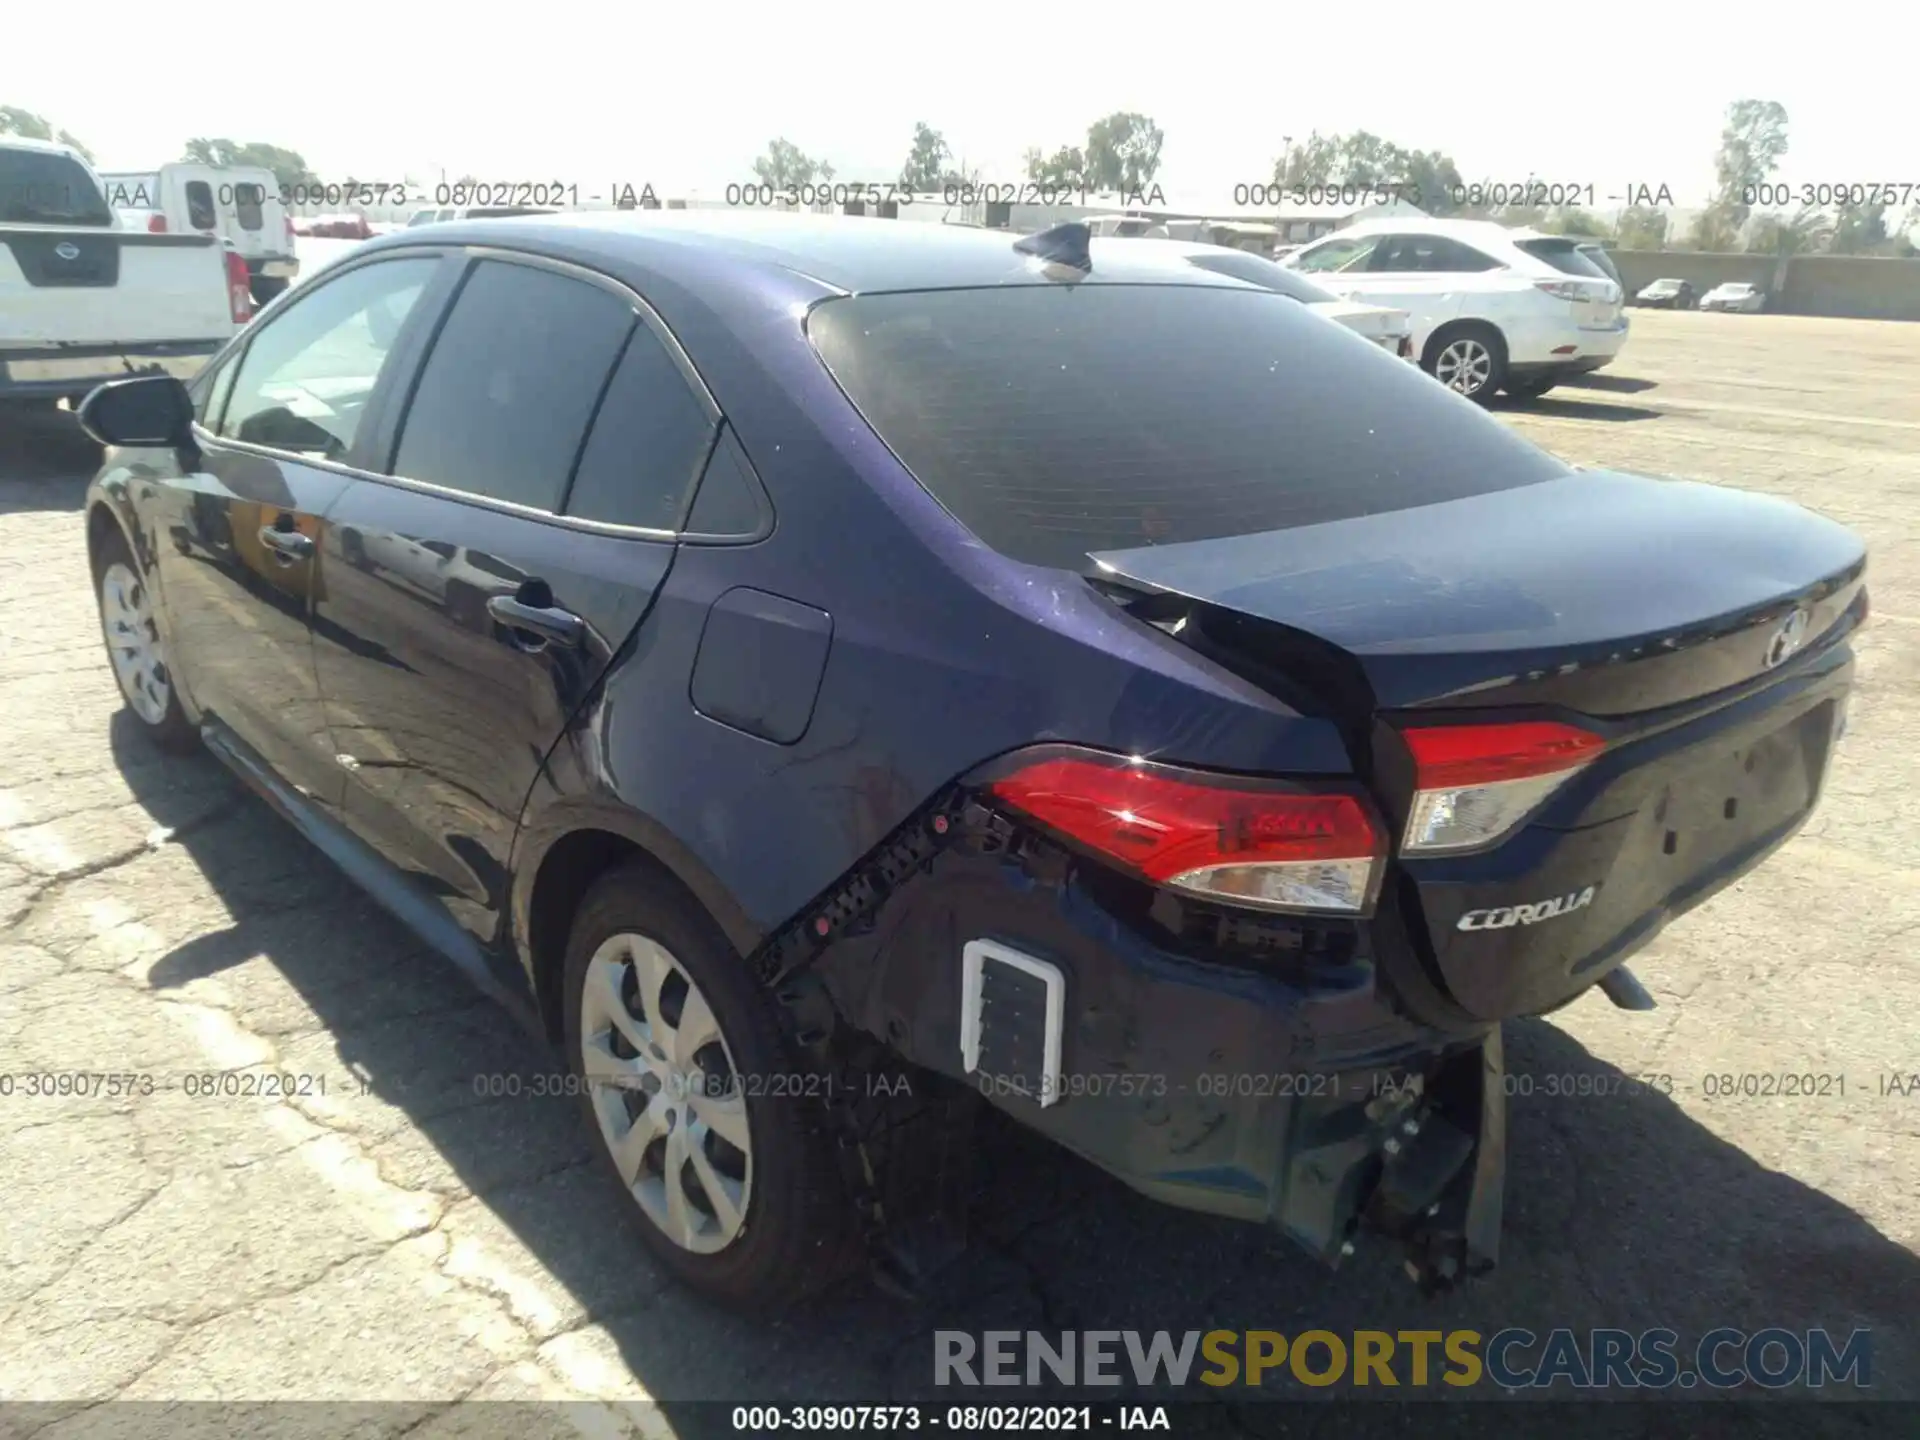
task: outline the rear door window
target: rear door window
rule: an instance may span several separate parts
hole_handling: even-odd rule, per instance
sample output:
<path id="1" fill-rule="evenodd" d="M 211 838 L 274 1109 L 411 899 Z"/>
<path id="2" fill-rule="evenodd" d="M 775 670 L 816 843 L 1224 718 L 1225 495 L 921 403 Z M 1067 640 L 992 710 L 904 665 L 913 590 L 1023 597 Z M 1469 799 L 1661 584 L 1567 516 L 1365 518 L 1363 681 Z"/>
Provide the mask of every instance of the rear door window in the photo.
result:
<path id="1" fill-rule="evenodd" d="M 567 514 L 598 521 L 659 530 L 677 530 L 698 474 L 711 445 L 714 426 L 706 406 L 692 390 L 671 353 L 647 325 L 636 325 L 599 407 L 566 502 Z"/>
<path id="2" fill-rule="evenodd" d="M 8 148 L 0 137 L 0 223 L 111 227 L 114 218 L 99 188 L 85 167 L 72 157 L 61 152 Z"/>
<path id="3" fill-rule="evenodd" d="M 187 183 L 185 187 L 189 225 L 196 230 L 212 230 L 216 228 L 216 210 L 211 186 L 205 181 L 194 180 Z"/>
<path id="4" fill-rule="evenodd" d="M 547 512 L 559 510 L 594 412 L 637 317 L 632 305 L 604 287 L 543 268 L 501 261 L 482 261 L 469 274 L 427 360 L 402 426 L 393 469 L 398 476 Z"/>
<path id="5" fill-rule="evenodd" d="M 1338 300 L 1337 296 L 1304 276 L 1263 257 L 1245 251 L 1224 249 L 1217 252 L 1198 252 L 1189 254 L 1186 259 L 1195 267 L 1234 278 L 1272 290 L 1304 303 L 1321 303 Z"/>
<path id="6" fill-rule="evenodd" d="M 924 488 L 984 543 L 1020 561 L 1084 571 L 1089 552 L 1182 542 L 1337 521 L 1507 489 L 1564 476 L 1563 464 L 1379 347 L 1347 344 L 1311 312 L 1277 294 L 1207 287 L 1089 284 L 866 295 L 825 301 L 810 315 L 809 335 L 839 385 Z"/>
<path id="7" fill-rule="evenodd" d="M 264 187 L 256 183 L 242 182 L 232 186 L 238 219 L 241 227 L 249 231 L 259 231 L 263 226 Z"/>
<path id="8" fill-rule="evenodd" d="M 1403 234 L 1386 237 L 1373 254 L 1370 269 L 1376 272 L 1411 273 L 1478 273 L 1498 268 L 1500 262 L 1471 247 L 1447 237 L 1421 234 Z"/>

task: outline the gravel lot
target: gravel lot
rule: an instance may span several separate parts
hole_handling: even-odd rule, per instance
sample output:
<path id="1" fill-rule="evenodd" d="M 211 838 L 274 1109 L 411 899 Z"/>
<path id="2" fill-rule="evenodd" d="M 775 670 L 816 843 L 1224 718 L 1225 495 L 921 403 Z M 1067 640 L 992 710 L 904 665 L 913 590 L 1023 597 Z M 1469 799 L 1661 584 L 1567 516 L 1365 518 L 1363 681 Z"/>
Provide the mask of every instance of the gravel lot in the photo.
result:
<path id="1" fill-rule="evenodd" d="M 1155 1207 L 1073 1159 L 996 1130 L 975 1256 L 931 1303 L 910 1307 L 859 1287 L 780 1327 L 723 1317 L 664 1284 L 593 1172 L 569 1101 L 477 1096 L 474 1075 L 531 1075 L 547 1066 L 515 1029 L 209 760 L 164 761 L 130 732 L 97 639 L 78 508 L 93 455 L 62 417 L 0 434 L 0 1071 L 138 1071 L 168 1078 L 257 1063 L 326 1079 L 325 1095 L 0 1099 L 0 1399 L 46 1401 L 0 1423 L 56 1435 L 101 1418 L 74 1414 L 100 1399 L 383 1399 L 364 1432 L 457 1433 L 457 1398 L 595 1398 L 611 1409 L 526 1412 L 516 1435 L 661 1423 L 639 1400 L 933 1400 L 931 1329 L 1552 1327 L 1872 1329 L 1877 1392 L 1920 1401 L 1920 1099 L 1879 1094 L 1883 1076 L 1920 1073 L 1920 570 L 1920 325 L 1642 312 L 1618 369 L 1503 418 L 1572 461 L 1745 485 L 1812 505 L 1858 529 L 1870 543 L 1874 623 L 1863 641 L 1853 725 L 1814 823 L 1762 871 L 1677 926 L 1634 965 L 1662 1008 L 1629 1015 L 1593 995 L 1548 1020 L 1510 1026 L 1509 1059 L 1520 1075 L 1670 1073 L 1672 1098 L 1522 1096 L 1514 1101 L 1504 1267 L 1464 1294 L 1423 1302 L 1381 1245 L 1337 1280 L 1261 1231 Z M 1707 1099 L 1704 1075 L 1843 1073 L 1845 1098 Z M 1220 1428 L 1275 1435 L 1313 1427 L 1253 1401 L 1214 1404 Z M 1397 1432 L 1398 1412 L 1371 1406 L 1327 1433 Z M 1860 1415 L 1798 1418 L 1792 1433 L 1862 1433 Z M 1465 1431 L 1475 1416 L 1452 1406 L 1427 1427 Z"/>

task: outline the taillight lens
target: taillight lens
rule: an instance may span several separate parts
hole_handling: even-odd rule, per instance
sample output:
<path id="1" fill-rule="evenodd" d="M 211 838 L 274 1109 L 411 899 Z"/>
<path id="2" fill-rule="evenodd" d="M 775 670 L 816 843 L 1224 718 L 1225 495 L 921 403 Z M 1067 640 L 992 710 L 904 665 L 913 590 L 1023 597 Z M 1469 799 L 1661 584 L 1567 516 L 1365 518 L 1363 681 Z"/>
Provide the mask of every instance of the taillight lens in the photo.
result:
<path id="1" fill-rule="evenodd" d="M 149 233 L 166 233 L 168 229 L 168 223 L 164 215 L 156 213 L 149 217 L 147 228 Z"/>
<path id="2" fill-rule="evenodd" d="M 1579 281 L 1535 281 L 1535 288 L 1562 300 L 1571 301 L 1581 301 L 1593 298 L 1592 292 Z"/>
<path id="3" fill-rule="evenodd" d="M 1041 753 L 989 783 L 991 794 L 1027 816 L 1158 884 L 1230 904 L 1301 913 L 1360 914 L 1373 902 L 1385 838 L 1357 793 L 1214 775 L 1087 751 Z"/>
<path id="4" fill-rule="evenodd" d="M 245 261 L 236 251 L 228 250 L 225 254 L 226 270 L 232 320 L 236 325 L 245 324 L 252 318 L 253 310 L 249 275 Z"/>
<path id="5" fill-rule="evenodd" d="M 1413 727 L 1401 732 L 1416 765 L 1416 790 L 1402 843 L 1402 854 L 1433 854 L 1476 849 L 1504 836 L 1602 752 L 1604 740 L 1587 731 L 1555 721 L 1502 724 Z"/>

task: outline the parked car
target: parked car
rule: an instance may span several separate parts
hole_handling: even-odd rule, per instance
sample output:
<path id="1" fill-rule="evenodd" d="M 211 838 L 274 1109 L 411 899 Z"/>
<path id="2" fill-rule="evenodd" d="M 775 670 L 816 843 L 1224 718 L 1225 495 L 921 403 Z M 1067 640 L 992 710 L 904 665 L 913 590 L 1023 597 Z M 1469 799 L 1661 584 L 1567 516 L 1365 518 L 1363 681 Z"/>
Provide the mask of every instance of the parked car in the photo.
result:
<path id="1" fill-rule="evenodd" d="M 315 237 L 363 240 L 371 238 L 375 233 L 364 215 L 357 213 L 345 214 L 327 214 L 296 220 L 294 226 L 296 234 Z"/>
<path id="2" fill-rule="evenodd" d="M 254 300 L 261 306 L 286 289 L 299 271 L 292 220 L 281 200 L 278 178 L 265 167 L 219 167 L 177 161 L 146 172 L 106 171 L 100 177 L 110 205 L 136 226 L 158 233 L 211 233 L 232 243 L 246 264 Z"/>
<path id="3" fill-rule="evenodd" d="M 1719 310 L 1743 313 L 1755 313 L 1764 309 L 1766 295 L 1758 286 L 1747 282 L 1727 282 L 1713 288 L 1702 297 L 1699 303 L 1700 310 Z"/>
<path id="4" fill-rule="evenodd" d="M 1152 253 L 1217 274 L 1224 275 L 1279 292 L 1306 305 L 1312 311 L 1363 336 L 1403 359 L 1413 359 L 1410 316 L 1404 310 L 1343 300 L 1305 276 L 1238 247 L 1160 240 L 1154 240 Z M 1097 265 L 1113 246 L 1127 241 L 1095 238 L 1090 251 Z"/>
<path id="5" fill-rule="evenodd" d="M 288 294 L 196 378 L 118 381 L 89 396 L 81 420 L 111 450 L 84 503 L 105 642 L 136 729 L 176 750 L 202 743 L 398 915 L 558 1049 L 601 1163 L 663 1267 L 706 1294 L 761 1311 L 825 1285 L 861 1255 L 889 1274 L 969 1195 L 970 1118 L 983 1101 L 1163 1201 L 1270 1225 L 1334 1266 L 1370 1232 L 1404 1242 L 1415 1278 L 1440 1287 L 1493 1261 L 1504 1181 L 1502 1022 L 1555 1010 L 1591 989 L 1644 1009 L 1623 960 L 1780 845 L 1814 809 L 1854 677 L 1853 635 L 1867 614 L 1862 542 L 1843 527 L 1771 496 L 1566 465 L 1412 368 L 1245 282 L 1065 225 L 1032 237 L 912 222 L 753 213 L 647 212 L 452 224 L 375 239 Z M 350 564 L 348 533 L 484 553 L 497 568 L 478 627 Z M 221 559 L 153 542 L 188 507 L 259 505 L 241 523 L 311 600 L 221 579 Z"/>
<path id="6" fill-rule="evenodd" d="M 507 205 L 503 206 L 447 207 L 418 211 L 409 218 L 404 229 L 434 223 L 440 223 L 461 219 L 504 218 L 557 213 L 549 208 Z"/>
<path id="7" fill-rule="evenodd" d="M 188 377 L 252 315 L 249 278 L 244 262 L 212 234 L 177 234 L 125 229 L 118 221 L 91 166 L 70 146 L 0 135 L 0 402 L 46 405 L 79 400 L 103 379 L 150 370 Z"/>
<path id="8" fill-rule="evenodd" d="M 1480 221 L 1397 216 L 1359 222 L 1300 248 L 1280 263 L 1308 273 L 1336 295 L 1406 309 L 1412 317 L 1414 345 L 1422 366 L 1455 391 L 1485 404 L 1501 391 L 1520 399 L 1540 397 L 1567 376 L 1600 369 L 1615 359 L 1628 335 L 1620 287 L 1582 251 L 1578 240 Z"/>
<path id="9" fill-rule="evenodd" d="M 1661 278 L 1653 281 L 1639 291 L 1634 298 L 1634 304 L 1650 308 L 1685 309 L 1693 308 L 1696 302 L 1694 287 L 1685 279 Z"/>

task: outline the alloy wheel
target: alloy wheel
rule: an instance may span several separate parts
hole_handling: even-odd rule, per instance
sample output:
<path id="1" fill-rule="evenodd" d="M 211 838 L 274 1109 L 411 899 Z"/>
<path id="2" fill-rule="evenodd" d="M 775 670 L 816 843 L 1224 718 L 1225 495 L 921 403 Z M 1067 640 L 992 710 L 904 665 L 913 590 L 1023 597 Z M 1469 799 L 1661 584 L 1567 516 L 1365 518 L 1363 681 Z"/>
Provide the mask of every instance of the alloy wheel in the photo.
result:
<path id="1" fill-rule="evenodd" d="M 1437 358 L 1434 371 L 1436 379 L 1459 394 L 1471 396 L 1486 387 L 1491 377 L 1493 366 L 1493 356 L 1485 344 L 1471 337 L 1463 336 L 1449 342 Z"/>
<path id="2" fill-rule="evenodd" d="M 111 662 L 122 694 L 140 719 L 151 725 L 160 725 L 166 717 L 171 696 L 170 672 L 154 616 L 151 591 L 127 563 L 117 560 L 106 567 L 100 581 L 100 604 Z"/>
<path id="3" fill-rule="evenodd" d="M 583 1066 L 595 1118 L 622 1180 L 649 1221 L 673 1244 L 692 1253 L 711 1254 L 730 1246 L 742 1233 L 751 1196 L 752 1150 L 743 1083 L 709 1000 L 672 953 L 657 941 L 634 932 L 606 938 L 589 961 L 581 1002 L 580 1028 Z"/>

